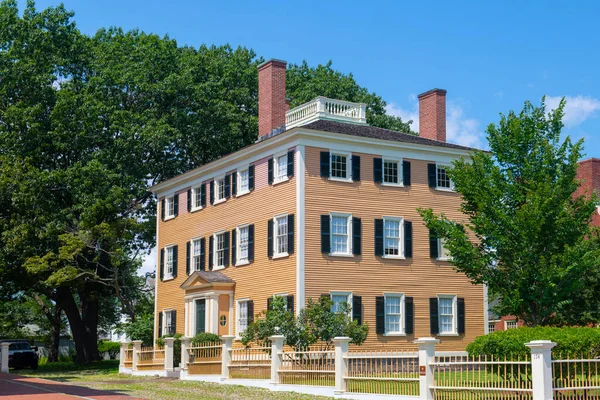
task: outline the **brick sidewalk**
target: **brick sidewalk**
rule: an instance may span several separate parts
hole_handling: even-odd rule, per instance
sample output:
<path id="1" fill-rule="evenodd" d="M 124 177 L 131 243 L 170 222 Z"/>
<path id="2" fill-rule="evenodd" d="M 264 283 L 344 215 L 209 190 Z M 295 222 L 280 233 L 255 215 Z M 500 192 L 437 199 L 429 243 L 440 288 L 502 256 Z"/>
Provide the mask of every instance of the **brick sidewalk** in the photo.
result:
<path id="1" fill-rule="evenodd" d="M 12 374 L 0 373 L 0 398 L 24 399 L 59 400 L 71 400 L 75 398 L 83 398 L 95 400 L 134 400 L 134 398 L 125 395 L 93 389 L 42 379 L 25 377 Z"/>

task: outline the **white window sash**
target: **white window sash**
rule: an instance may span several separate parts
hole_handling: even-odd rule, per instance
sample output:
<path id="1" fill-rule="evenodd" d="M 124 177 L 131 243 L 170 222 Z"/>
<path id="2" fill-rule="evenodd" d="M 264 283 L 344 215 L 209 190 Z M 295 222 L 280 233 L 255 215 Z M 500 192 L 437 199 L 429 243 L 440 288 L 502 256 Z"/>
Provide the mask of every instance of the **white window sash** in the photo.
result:
<path id="1" fill-rule="evenodd" d="M 351 246 L 352 228 L 352 214 L 335 213 L 331 213 L 330 216 L 330 255 L 346 256 L 350 256 L 353 254 Z M 346 234 L 338 233 L 334 233 L 334 218 L 346 218 Z M 345 237 L 345 242 L 346 252 L 335 251 L 335 237 Z"/>
<path id="2" fill-rule="evenodd" d="M 238 226 L 236 234 L 236 246 L 238 250 L 236 265 L 240 265 L 243 264 L 248 263 L 249 249 L 249 225 L 245 225 L 243 226 Z M 243 243 L 244 235 L 245 237 L 245 243 Z"/>
<path id="3" fill-rule="evenodd" d="M 288 251 L 289 245 L 287 241 L 288 237 L 289 227 L 287 223 L 288 216 L 287 214 L 274 217 L 273 222 L 274 227 L 273 232 L 274 241 L 273 246 L 273 250 L 274 256 L 283 256 L 288 255 Z M 285 231 L 281 233 L 279 231 L 279 221 L 282 221 L 282 225 L 285 226 Z"/>
<path id="4" fill-rule="evenodd" d="M 389 186 L 403 186 L 403 177 L 402 164 L 402 160 L 390 159 L 382 159 L 382 184 Z M 386 172 L 385 163 L 396 164 L 397 176 L 397 182 L 390 182 L 386 181 L 386 177 L 385 170 Z"/>
<path id="5" fill-rule="evenodd" d="M 384 253 L 383 258 L 404 258 L 404 219 L 399 217 L 384 217 Z M 393 237 L 387 236 L 387 230 L 386 228 L 387 222 L 398 222 L 398 237 Z M 392 239 L 397 241 L 398 255 L 390 254 L 386 254 L 388 239 Z"/>
<path id="6" fill-rule="evenodd" d="M 439 332 L 440 335 L 456 335 L 457 333 L 457 295 L 438 295 L 438 310 Z M 442 312 L 442 300 L 450 300 L 451 314 L 445 313 Z M 449 331 L 442 331 L 443 321 L 444 323 L 444 319 L 449 317 L 451 318 L 451 327 Z"/>
<path id="7" fill-rule="evenodd" d="M 385 335 L 401 335 L 405 334 L 404 318 L 405 316 L 405 296 L 402 294 L 393 293 L 393 294 L 384 294 L 385 320 Z M 399 312 L 389 313 L 388 301 L 392 299 L 398 299 L 398 304 Z M 398 317 L 398 330 L 389 330 L 390 323 L 391 317 Z"/>
<path id="8" fill-rule="evenodd" d="M 348 181 L 352 182 L 352 153 L 335 151 L 330 151 L 330 162 L 329 179 L 331 180 Z M 345 157 L 345 177 L 334 176 L 334 157 Z"/>
<path id="9" fill-rule="evenodd" d="M 214 256 L 213 254 L 214 259 L 213 264 L 214 262 L 214 268 L 222 269 L 224 266 L 225 251 L 224 246 L 225 245 L 224 240 L 224 232 L 214 234 Z M 222 248 L 219 248 L 219 242 L 221 239 Z"/>

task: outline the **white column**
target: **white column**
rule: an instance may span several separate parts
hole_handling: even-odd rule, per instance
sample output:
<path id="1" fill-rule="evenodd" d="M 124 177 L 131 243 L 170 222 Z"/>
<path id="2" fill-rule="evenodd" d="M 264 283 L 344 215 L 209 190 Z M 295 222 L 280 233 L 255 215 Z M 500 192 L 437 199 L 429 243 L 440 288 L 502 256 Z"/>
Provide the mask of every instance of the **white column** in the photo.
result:
<path id="1" fill-rule="evenodd" d="M 185 336 L 180 338 L 181 344 L 181 366 L 180 364 L 181 371 L 187 371 L 188 367 L 189 359 L 189 351 L 191 338 L 189 337 L 185 337 Z"/>
<path id="2" fill-rule="evenodd" d="M 186 298 L 184 301 L 184 334 L 185 336 L 189 335 L 189 323 L 190 313 L 189 306 L 189 302 Z"/>
<path id="3" fill-rule="evenodd" d="M 211 313 L 210 318 L 211 324 L 210 332 L 215 333 L 213 334 L 218 334 L 219 320 L 219 313 L 218 296 L 212 296 L 211 299 Z"/>
<path id="4" fill-rule="evenodd" d="M 9 371 L 9 347 L 10 343 L 6 342 L 2 342 L 4 343 L 1 343 L 1 355 L 0 372 L 4 373 L 8 373 Z"/>
<path id="5" fill-rule="evenodd" d="M 221 338 L 223 342 L 222 355 L 222 366 L 221 379 L 224 380 L 229 378 L 229 366 L 231 363 L 231 358 L 233 343 L 233 339 L 236 337 L 232 335 L 223 335 Z"/>
<path id="6" fill-rule="evenodd" d="M 544 340 L 537 340 L 524 344 L 530 348 L 532 358 L 532 378 L 533 400 L 553 400 L 552 369 L 552 348 L 556 346 L 556 343 Z"/>
<path id="7" fill-rule="evenodd" d="M 347 374 L 348 361 L 347 359 L 349 344 L 352 338 L 346 337 L 336 337 L 332 340 L 335 346 L 335 392 L 333 393 L 340 394 L 346 392 L 346 383 L 345 378 Z"/>
<path id="8" fill-rule="evenodd" d="M 140 340 L 134 340 L 133 343 L 133 354 L 132 369 L 133 371 L 137 371 L 137 366 L 139 359 L 139 352 L 141 351 L 141 347 L 142 341 Z"/>
<path id="9" fill-rule="evenodd" d="M 176 340 L 172 337 L 169 337 L 164 339 L 165 345 L 164 349 L 165 353 L 165 370 L 169 372 L 173 371 L 174 367 L 174 340 Z"/>
<path id="10" fill-rule="evenodd" d="M 281 366 L 281 354 L 283 350 L 284 343 L 285 337 L 282 335 L 275 335 L 268 338 L 272 342 L 271 365 L 271 384 L 275 385 L 279 383 L 279 370 Z"/>
<path id="11" fill-rule="evenodd" d="M 430 364 L 434 361 L 435 355 L 435 345 L 439 343 L 439 340 L 432 337 L 427 337 L 423 338 L 419 338 L 413 342 L 419 345 L 419 362 L 420 384 L 420 400 L 433 400 L 432 390 L 430 388 L 433 384 L 433 369 Z"/>

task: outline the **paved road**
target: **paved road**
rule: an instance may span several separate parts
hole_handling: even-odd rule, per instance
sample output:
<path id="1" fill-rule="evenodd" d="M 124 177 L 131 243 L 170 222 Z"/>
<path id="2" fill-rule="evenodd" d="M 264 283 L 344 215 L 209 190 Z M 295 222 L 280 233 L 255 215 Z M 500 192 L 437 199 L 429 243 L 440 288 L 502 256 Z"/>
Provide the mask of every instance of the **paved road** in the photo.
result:
<path id="1" fill-rule="evenodd" d="M 25 377 L 12 374 L 0 373 L 0 399 L 47 400 L 72 400 L 77 398 L 81 399 L 100 400 L 133 400 L 134 398 L 124 395 L 77 386 L 43 379 Z"/>

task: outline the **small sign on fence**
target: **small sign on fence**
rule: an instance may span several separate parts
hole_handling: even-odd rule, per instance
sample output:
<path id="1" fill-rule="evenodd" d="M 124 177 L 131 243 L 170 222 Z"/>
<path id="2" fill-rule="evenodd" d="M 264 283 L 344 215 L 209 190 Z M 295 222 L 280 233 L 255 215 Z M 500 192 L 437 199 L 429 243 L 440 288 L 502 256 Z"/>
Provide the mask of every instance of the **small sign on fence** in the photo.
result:
<path id="1" fill-rule="evenodd" d="M 420 376 L 426 376 L 426 367 L 422 365 L 420 366 L 419 367 L 419 372 Z"/>

